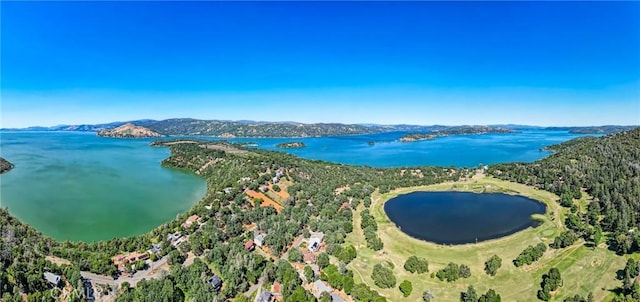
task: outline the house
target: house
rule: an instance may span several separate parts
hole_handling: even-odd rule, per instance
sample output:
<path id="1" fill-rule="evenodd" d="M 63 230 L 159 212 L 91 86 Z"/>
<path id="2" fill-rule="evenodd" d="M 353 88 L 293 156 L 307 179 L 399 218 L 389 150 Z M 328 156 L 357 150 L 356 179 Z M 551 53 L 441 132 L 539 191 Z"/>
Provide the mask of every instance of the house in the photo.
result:
<path id="1" fill-rule="evenodd" d="M 219 291 L 222 286 L 222 282 L 221 278 L 215 275 L 214 275 L 208 279 L 208 283 L 211 284 L 214 289 L 214 290 Z"/>
<path id="2" fill-rule="evenodd" d="M 278 178 L 277 176 L 273 178 L 272 181 L 273 184 L 277 184 L 279 181 L 279 176 Z"/>
<path id="3" fill-rule="evenodd" d="M 257 295 L 255 302 L 270 302 L 271 300 L 272 294 L 269 292 L 265 290 L 262 290 L 259 295 Z"/>
<path id="4" fill-rule="evenodd" d="M 309 251 L 305 250 L 301 253 L 303 254 L 303 258 L 304 262 L 309 263 L 315 263 L 317 258 L 315 254 Z"/>
<path id="5" fill-rule="evenodd" d="M 162 247 L 162 243 L 157 243 L 159 244 L 152 244 L 152 246 L 148 251 L 149 254 L 157 254 L 161 251 Z"/>
<path id="6" fill-rule="evenodd" d="M 150 258 L 150 257 L 149 253 L 142 253 L 144 254 L 140 254 L 137 256 L 137 260 L 146 260 Z"/>
<path id="7" fill-rule="evenodd" d="M 199 219 L 199 216 L 197 215 L 193 215 L 187 218 L 187 219 L 182 225 L 183 228 L 188 228 Z"/>
<path id="8" fill-rule="evenodd" d="M 256 245 L 260 247 L 262 247 L 264 245 L 264 241 L 266 236 L 266 234 L 257 234 L 254 238 L 253 240 Z"/>
<path id="9" fill-rule="evenodd" d="M 281 297 L 282 295 L 281 288 L 281 284 L 277 282 L 274 282 L 271 288 L 271 294 L 276 297 Z"/>
<path id="10" fill-rule="evenodd" d="M 253 239 L 251 239 L 245 243 L 244 246 L 245 249 L 251 251 L 255 248 L 255 245 Z"/>
<path id="11" fill-rule="evenodd" d="M 260 186 L 259 189 L 261 191 L 264 193 L 267 193 L 269 190 L 270 189 L 266 186 Z"/>
<path id="12" fill-rule="evenodd" d="M 179 239 L 182 235 L 180 232 L 178 232 L 174 233 L 168 234 L 167 239 L 167 241 L 172 242 L 174 242 Z"/>
<path id="13" fill-rule="evenodd" d="M 316 280 L 316 281 L 312 283 L 312 293 L 317 297 L 315 298 L 320 298 L 323 292 L 331 293 L 333 290 L 330 286 L 326 285 L 323 281 L 320 280 Z"/>
<path id="14" fill-rule="evenodd" d="M 317 252 L 320 249 L 324 235 L 322 232 L 312 232 L 309 241 L 308 247 L 309 251 L 313 252 Z"/>
<path id="15" fill-rule="evenodd" d="M 50 272 L 44 272 L 43 275 L 44 279 L 56 288 L 59 283 L 61 278 L 62 277 L 58 275 Z"/>
<path id="16" fill-rule="evenodd" d="M 332 302 L 346 302 L 341 296 L 336 293 L 332 293 L 331 296 Z"/>

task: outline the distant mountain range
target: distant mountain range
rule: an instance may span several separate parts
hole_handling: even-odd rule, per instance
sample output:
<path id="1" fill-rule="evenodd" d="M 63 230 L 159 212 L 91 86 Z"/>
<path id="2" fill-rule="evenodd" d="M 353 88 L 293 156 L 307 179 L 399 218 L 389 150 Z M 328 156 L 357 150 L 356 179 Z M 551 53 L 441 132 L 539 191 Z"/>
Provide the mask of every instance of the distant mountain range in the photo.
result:
<path id="1" fill-rule="evenodd" d="M 367 124 L 318 123 L 310 124 L 291 122 L 268 122 L 244 120 L 239 121 L 205 120 L 186 118 L 175 118 L 177 119 L 157 120 L 146 119 L 98 124 L 62 125 L 47 127 L 38 126 L 23 128 L 2 128 L 1 131 L 71 131 L 98 132 L 102 130 L 110 130 L 128 124 L 144 127 L 161 135 L 177 136 L 181 135 L 194 136 L 243 137 L 309 137 L 380 133 L 389 132 L 403 132 L 426 133 L 445 131 L 461 126 L 429 125 L 431 126 L 402 124 L 391 125 Z M 581 127 L 548 127 L 506 124 L 508 125 L 491 125 L 489 126 L 517 130 L 530 130 L 534 129 L 547 130 L 567 131 L 578 134 L 609 134 L 633 129 L 639 126 L 617 126 L 613 125 Z"/>

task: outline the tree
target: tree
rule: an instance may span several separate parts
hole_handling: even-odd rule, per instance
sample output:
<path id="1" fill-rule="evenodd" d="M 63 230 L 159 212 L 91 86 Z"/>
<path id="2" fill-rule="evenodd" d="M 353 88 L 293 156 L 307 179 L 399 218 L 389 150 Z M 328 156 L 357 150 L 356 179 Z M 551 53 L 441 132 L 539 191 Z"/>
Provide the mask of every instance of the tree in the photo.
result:
<path id="1" fill-rule="evenodd" d="M 461 266 L 460 264 L 459 277 L 463 278 L 467 278 L 471 276 L 471 273 L 470 268 L 466 265 L 462 264 Z"/>
<path id="2" fill-rule="evenodd" d="M 289 252 L 288 256 L 288 260 L 291 262 L 300 262 L 303 260 L 303 256 L 300 250 L 296 248 L 292 248 Z"/>
<path id="3" fill-rule="evenodd" d="M 556 290 L 562 285 L 562 281 L 560 273 L 558 269 L 554 267 L 555 268 L 551 268 L 547 274 L 543 275 L 541 285 L 541 290 L 539 290 L 537 295 L 540 300 L 547 301 L 551 298 L 551 292 Z"/>
<path id="4" fill-rule="evenodd" d="M 395 287 L 396 283 L 396 279 L 391 269 L 384 267 L 380 264 L 376 264 L 373 269 L 371 277 L 376 285 L 381 288 L 390 288 Z"/>
<path id="5" fill-rule="evenodd" d="M 355 247 L 352 245 L 348 245 L 344 247 L 344 248 L 337 256 L 337 258 L 347 264 L 351 262 L 352 260 L 356 258 L 357 255 Z"/>
<path id="6" fill-rule="evenodd" d="M 404 266 L 405 270 L 412 273 L 423 273 L 428 272 L 428 261 L 424 258 L 420 258 L 416 256 L 411 256 L 405 261 Z"/>
<path id="7" fill-rule="evenodd" d="M 633 277 L 637 277 L 640 273 L 640 263 L 637 263 L 633 258 L 629 258 L 625 266 L 624 272 L 627 273 L 628 271 L 629 276 Z"/>
<path id="8" fill-rule="evenodd" d="M 460 301 L 463 302 L 477 302 L 478 298 L 477 293 L 473 285 L 470 285 L 467 290 L 466 292 L 461 292 L 460 295 Z"/>
<path id="9" fill-rule="evenodd" d="M 304 275 L 307 282 L 309 283 L 313 282 L 315 278 L 315 274 L 312 268 L 308 265 L 306 265 L 304 269 Z"/>
<path id="10" fill-rule="evenodd" d="M 424 292 L 422 296 L 424 302 L 431 302 L 435 297 L 435 295 L 430 291 L 428 290 Z"/>
<path id="11" fill-rule="evenodd" d="M 491 276 L 495 276 L 497 272 L 497 271 L 501 266 L 502 260 L 499 256 L 495 255 L 494 255 L 488 259 L 485 263 L 485 265 L 484 269 L 487 274 Z"/>
<path id="12" fill-rule="evenodd" d="M 460 275 L 460 266 L 454 263 L 449 263 L 446 267 L 441 269 L 436 273 L 436 277 L 441 281 L 445 280 L 449 282 L 455 281 L 455 280 L 459 279 Z"/>
<path id="13" fill-rule="evenodd" d="M 478 302 L 501 302 L 501 298 L 499 294 L 498 294 L 492 289 L 490 289 L 478 299 Z"/>
<path id="14" fill-rule="evenodd" d="M 411 282 L 407 280 L 404 280 L 399 286 L 399 290 L 402 292 L 404 297 L 408 297 L 411 293 L 413 288 Z"/>
<path id="15" fill-rule="evenodd" d="M 317 265 L 321 268 L 324 268 L 328 266 L 329 264 L 329 258 L 328 254 L 324 253 L 320 253 L 317 258 L 317 262 L 316 260 Z"/>
<path id="16" fill-rule="evenodd" d="M 183 263 L 185 259 L 185 258 L 180 252 L 176 250 L 172 250 L 168 255 L 168 264 L 171 265 L 179 265 Z"/>

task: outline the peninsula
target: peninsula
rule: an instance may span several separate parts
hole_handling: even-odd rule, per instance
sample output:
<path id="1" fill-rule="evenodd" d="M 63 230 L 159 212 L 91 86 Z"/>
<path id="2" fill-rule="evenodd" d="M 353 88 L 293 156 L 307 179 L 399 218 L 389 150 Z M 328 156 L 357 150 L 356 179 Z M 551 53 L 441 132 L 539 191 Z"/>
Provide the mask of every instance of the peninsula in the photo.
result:
<path id="1" fill-rule="evenodd" d="M 127 138 L 141 138 L 160 137 L 165 136 L 161 134 L 142 126 L 137 126 L 131 123 L 128 123 L 113 129 L 109 130 L 100 130 L 96 135 L 104 137 Z"/>
<path id="2" fill-rule="evenodd" d="M 298 148 L 302 148 L 306 147 L 306 144 L 303 142 L 287 142 L 285 143 L 280 143 L 276 145 L 276 147 L 281 148 L 287 149 Z"/>
<path id="3" fill-rule="evenodd" d="M 15 165 L 5 159 L 1 157 L 0 158 L 0 174 L 7 172 L 15 167 Z"/>
<path id="4" fill-rule="evenodd" d="M 482 126 L 459 126 L 457 127 L 452 127 L 442 130 L 435 130 L 429 133 L 413 133 L 405 135 L 398 140 L 401 142 L 410 142 L 436 139 L 434 138 L 456 135 L 475 135 L 495 133 L 513 133 L 517 131 L 511 129 L 502 127 Z"/>

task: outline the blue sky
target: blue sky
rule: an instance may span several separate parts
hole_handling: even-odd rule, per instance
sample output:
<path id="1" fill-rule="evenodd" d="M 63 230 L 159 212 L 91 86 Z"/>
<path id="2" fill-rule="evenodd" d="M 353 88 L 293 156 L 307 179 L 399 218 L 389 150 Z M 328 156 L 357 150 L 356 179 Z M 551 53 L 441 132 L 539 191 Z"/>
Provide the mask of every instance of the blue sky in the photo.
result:
<path id="1" fill-rule="evenodd" d="M 485 124 L 508 123 L 550 125 L 640 124 L 640 2 L 402 2 L 202 2 L 182 3 L 160 2 L 2 2 L 1 7 L 1 127 L 93 123 L 149 118 L 193 117 L 205 119 L 359 123 L 462 124 Z"/>

